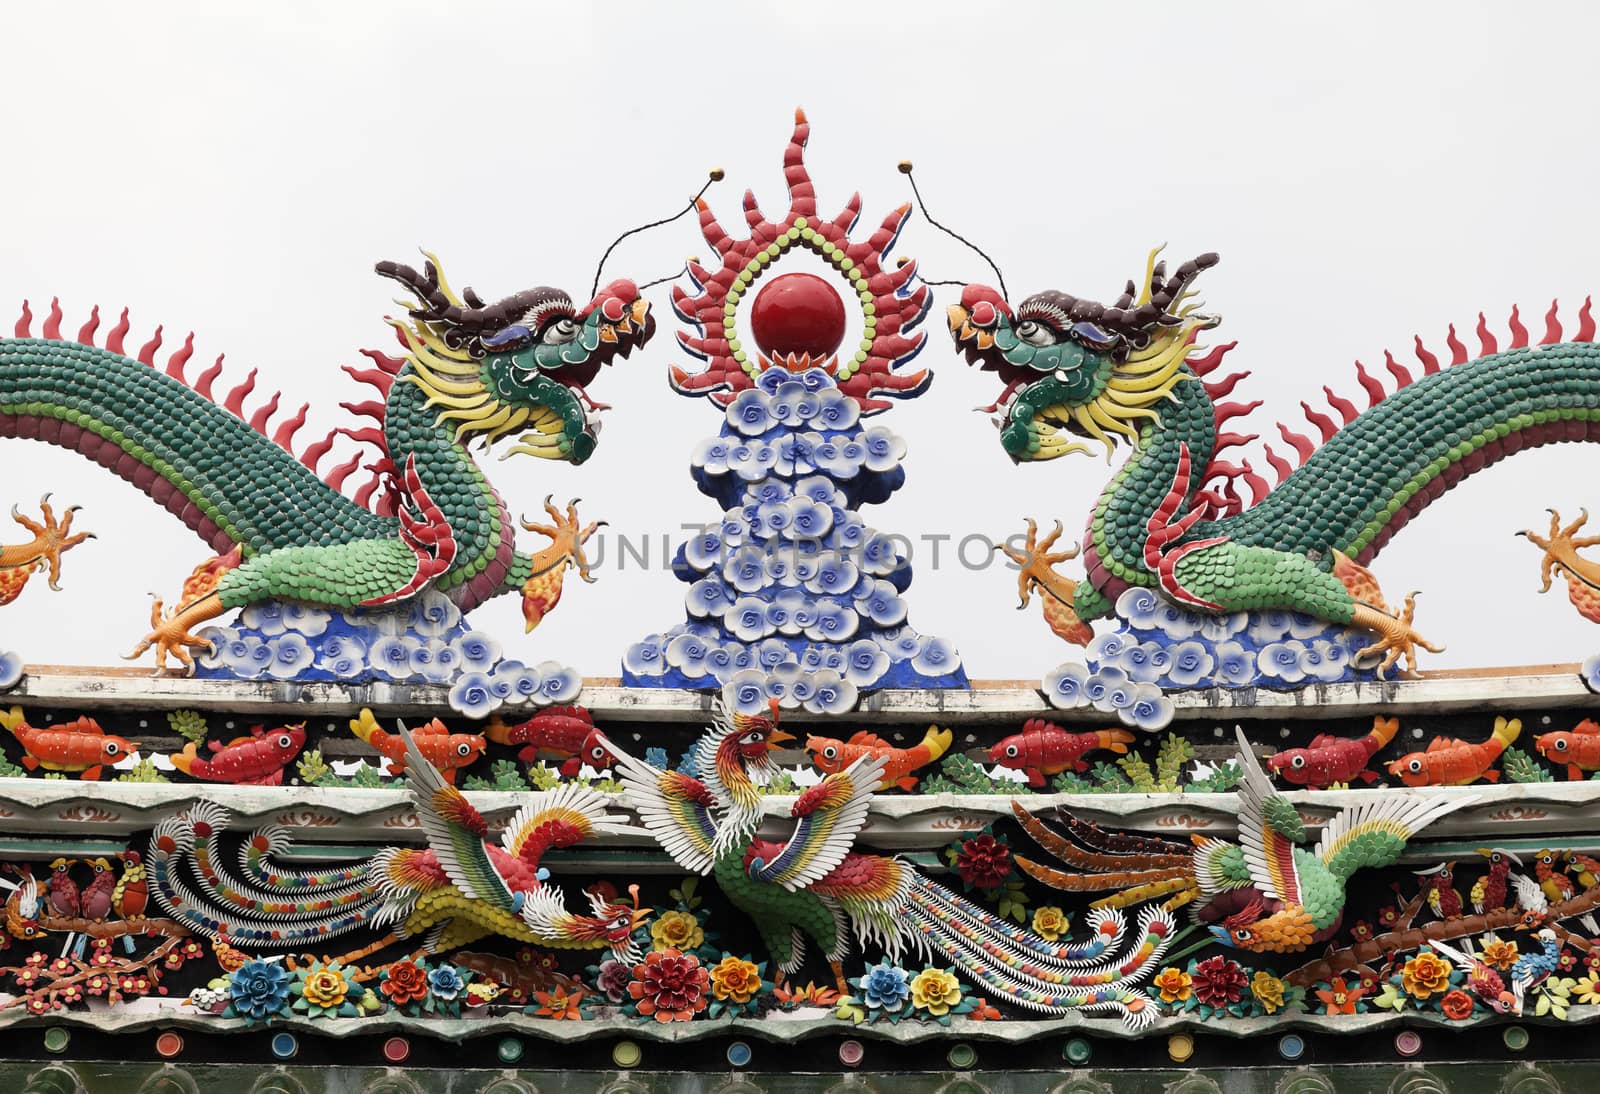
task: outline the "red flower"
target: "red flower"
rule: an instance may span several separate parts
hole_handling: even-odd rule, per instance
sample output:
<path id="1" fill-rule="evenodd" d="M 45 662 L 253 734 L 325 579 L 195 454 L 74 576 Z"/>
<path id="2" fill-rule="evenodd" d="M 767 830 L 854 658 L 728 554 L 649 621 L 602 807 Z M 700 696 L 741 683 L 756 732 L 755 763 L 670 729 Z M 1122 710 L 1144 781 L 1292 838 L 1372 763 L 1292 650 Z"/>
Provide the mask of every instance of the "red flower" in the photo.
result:
<path id="1" fill-rule="evenodd" d="M 986 833 L 976 838 L 963 841 L 956 860 L 956 869 L 963 882 L 972 887 L 982 889 L 1000 888 L 1012 873 L 1010 850 L 1006 845 L 995 840 L 993 836 Z"/>
<path id="2" fill-rule="evenodd" d="M 709 973 L 694 956 L 670 948 L 648 953 L 643 961 L 632 968 L 633 979 L 628 988 L 640 1014 L 654 1017 L 658 1022 L 688 1021 L 709 1005 L 705 994 L 709 983 Z"/>
<path id="3" fill-rule="evenodd" d="M 1350 927 L 1350 935 L 1353 940 L 1358 942 L 1367 940 L 1373 937 L 1375 933 L 1373 926 L 1364 920 L 1359 920 Z"/>
<path id="4" fill-rule="evenodd" d="M 1236 963 L 1226 957 L 1218 956 L 1199 963 L 1191 973 L 1193 994 L 1201 1004 L 1215 1008 L 1221 1008 L 1241 1000 L 1249 982 L 1242 968 Z"/>
<path id="5" fill-rule="evenodd" d="M 1473 998 L 1461 989 L 1453 989 L 1443 996 L 1440 1002 L 1441 1011 L 1449 1018 L 1453 1020 L 1464 1020 L 1470 1016 L 1474 1007 Z"/>
<path id="6" fill-rule="evenodd" d="M 414 961 L 404 960 L 391 963 L 378 989 L 395 1004 L 400 1006 L 425 999 L 428 991 L 428 976 Z"/>
<path id="7" fill-rule="evenodd" d="M 1600 939 L 1592 939 L 1590 949 L 1584 953 L 1583 962 L 1590 973 L 1600 973 Z"/>
<path id="8" fill-rule="evenodd" d="M 1377 916 L 1378 924 L 1386 930 L 1393 928 L 1399 920 L 1399 908 L 1390 904 L 1379 909 Z"/>
<path id="9" fill-rule="evenodd" d="M 1560 953 L 1557 962 L 1559 970 L 1564 973 L 1569 973 L 1575 969 L 1579 963 L 1577 955 L 1571 950 L 1567 949 L 1563 949 Z"/>

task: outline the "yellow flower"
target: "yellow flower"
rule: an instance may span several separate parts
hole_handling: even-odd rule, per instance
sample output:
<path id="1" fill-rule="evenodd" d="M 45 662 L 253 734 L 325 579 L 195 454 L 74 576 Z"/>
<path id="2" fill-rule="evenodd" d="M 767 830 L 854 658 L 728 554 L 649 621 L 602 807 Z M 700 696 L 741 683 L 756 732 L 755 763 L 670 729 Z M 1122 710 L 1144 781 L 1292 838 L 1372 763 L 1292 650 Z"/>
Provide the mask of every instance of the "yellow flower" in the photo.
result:
<path id="1" fill-rule="evenodd" d="M 719 1000 L 731 1000 L 738 1004 L 746 1004 L 760 988 L 761 978 L 758 966 L 754 963 L 728 954 L 710 970 L 710 978 L 715 998 Z"/>
<path id="2" fill-rule="evenodd" d="M 1032 919 L 1033 932 L 1048 941 L 1056 941 L 1070 929 L 1070 921 L 1061 908 L 1052 904 L 1035 909 Z"/>
<path id="3" fill-rule="evenodd" d="M 1483 962 L 1492 967 L 1503 970 L 1510 969 L 1519 958 L 1519 952 L 1517 944 L 1513 941 L 1507 941 L 1496 939 L 1488 942 L 1484 945 L 1481 954 Z"/>
<path id="4" fill-rule="evenodd" d="M 961 1001 L 961 993 L 957 979 L 950 971 L 931 968 L 919 973 L 911 982 L 911 996 L 914 1007 L 923 1010 L 936 1017 L 944 1016 L 952 1007 Z"/>
<path id="5" fill-rule="evenodd" d="M 1269 972 L 1261 971 L 1255 973 L 1251 983 L 1251 992 L 1256 1001 L 1261 1004 L 1267 1014 L 1273 1014 L 1284 1005 L 1284 983 Z"/>
<path id="6" fill-rule="evenodd" d="M 1187 1002 L 1191 993 L 1191 977 L 1184 971 L 1176 967 L 1168 967 L 1158 974 L 1153 983 L 1159 991 L 1161 1002 L 1170 1004 Z"/>
<path id="7" fill-rule="evenodd" d="M 1450 966 L 1431 952 L 1423 952 L 1406 962 L 1402 970 L 1402 986 L 1407 993 L 1420 1000 L 1425 1000 L 1434 994 L 1447 991 L 1449 987 Z"/>
<path id="8" fill-rule="evenodd" d="M 308 1003 L 324 1008 L 336 1007 L 342 1004 L 349 989 L 349 984 L 341 972 L 331 967 L 321 967 L 309 973 L 305 978 L 303 996 Z"/>
<path id="9" fill-rule="evenodd" d="M 1579 1002 L 1586 1004 L 1600 1004 L 1600 975 L 1592 974 L 1577 981 L 1573 989 L 1577 994 Z"/>
<path id="10" fill-rule="evenodd" d="M 650 929 L 654 950 L 658 952 L 673 949 L 686 952 L 696 949 L 704 943 L 704 932 L 694 915 L 681 911 L 671 911 L 663 914 L 655 920 Z"/>

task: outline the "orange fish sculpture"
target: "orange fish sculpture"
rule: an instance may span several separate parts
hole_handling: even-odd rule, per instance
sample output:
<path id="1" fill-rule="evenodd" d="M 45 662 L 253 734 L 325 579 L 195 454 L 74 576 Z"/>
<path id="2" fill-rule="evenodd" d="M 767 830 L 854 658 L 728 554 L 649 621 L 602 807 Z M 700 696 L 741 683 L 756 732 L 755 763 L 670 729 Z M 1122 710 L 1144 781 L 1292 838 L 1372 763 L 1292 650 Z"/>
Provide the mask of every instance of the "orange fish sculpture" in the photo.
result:
<path id="1" fill-rule="evenodd" d="M 121 762 L 137 752 L 137 745 L 123 738 L 108 734 L 93 719 L 82 717 L 70 723 L 44 728 L 31 727 L 25 720 L 21 708 L 13 706 L 8 712 L 0 712 L 0 725 L 17 737 L 25 752 L 19 763 L 29 771 L 41 769 L 52 772 L 78 773 L 83 780 L 95 781 L 100 778 L 104 767 Z"/>
<path id="2" fill-rule="evenodd" d="M 1485 742 L 1469 744 L 1458 739 L 1443 737 L 1433 739 L 1425 751 L 1411 753 L 1389 763 L 1388 770 L 1408 786 L 1468 785 L 1482 777 L 1493 783 L 1499 781 L 1500 770 L 1490 770 L 1506 748 L 1517 739 L 1521 729 L 1521 720 L 1496 717 L 1492 735 Z"/>
<path id="3" fill-rule="evenodd" d="M 1026 721 L 1021 732 L 1004 738 L 990 749 L 990 761 L 1004 768 L 1026 772 L 1029 786 L 1040 787 L 1045 786 L 1045 776 L 1060 774 L 1070 768 L 1078 772 L 1089 771 L 1089 765 L 1081 758 L 1096 749 L 1125 754 L 1135 738 L 1127 731 L 1119 729 L 1072 733 L 1047 720 L 1035 718 Z"/>
<path id="4" fill-rule="evenodd" d="M 806 746 L 816 770 L 824 774 L 834 774 L 844 770 L 861 757 L 886 757 L 878 790 L 886 790 L 896 785 L 907 792 L 914 789 L 919 780 L 910 773 L 941 758 L 951 746 L 953 739 L 952 731 L 930 725 L 922 741 L 915 746 L 900 748 L 867 731 L 857 732 L 848 741 L 816 736 L 807 736 Z"/>
<path id="5" fill-rule="evenodd" d="M 1600 770 L 1600 724 L 1585 718 L 1569 731 L 1559 731 L 1538 735 L 1534 741 L 1535 750 L 1546 759 L 1567 765 L 1569 780 L 1584 780 L 1588 772 Z"/>
<path id="6" fill-rule="evenodd" d="M 201 780 L 239 784 L 275 786 L 282 785 L 285 766 L 298 755 L 306 741 L 306 731 L 303 723 L 266 732 L 261 726 L 254 727 L 249 735 L 237 738 L 227 743 L 209 742 L 210 756 L 200 756 L 195 742 L 189 742 L 181 752 L 167 757 L 175 769 Z"/>
<path id="7" fill-rule="evenodd" d="M 438 769 L 447 783 L 454 783 L 457 770 L 471 765 L 481 758 L 487 747 L 487 740 L 481 735 L 452 733 L 436 718 L 411 731 L 416 747 L 425 758 Z M 349 725 L 354 734 L 389 760 L 394 770 L 403 771 L 407 762 L 405 741 L 398 735 L 385 732 L 378 725 L 370 709 L 364 707 L 357 718 L 350 721 Z"/>

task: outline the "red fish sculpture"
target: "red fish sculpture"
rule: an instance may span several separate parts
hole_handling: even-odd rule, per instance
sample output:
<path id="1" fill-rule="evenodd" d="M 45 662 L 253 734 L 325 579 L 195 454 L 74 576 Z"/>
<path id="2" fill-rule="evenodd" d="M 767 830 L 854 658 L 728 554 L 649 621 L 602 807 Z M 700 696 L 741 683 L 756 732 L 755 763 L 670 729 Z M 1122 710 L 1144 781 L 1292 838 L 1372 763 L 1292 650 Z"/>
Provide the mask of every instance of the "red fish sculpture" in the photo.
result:
<path id="1" fill-rule="evenodd" d="M 825 737 L 807 736 L 806 747 L 816 770 L 824 774 L 832 774 L 842 771 L 862 756 L 884 756 L 886 760 L 878 790 L 886 790 L 896 785 L 906 792 L 914 789 L 919 780 L 912 772 L 941 758 L 948 750 L 953 740 L 952 731 L 931 724 L 921 742 L 911 747 L 900 748 L 867 731 L 858 732 L 846 741 Z"/>
<path id="2" fill-rule="evenodd" d="M 44 728 L 34 728 L 25 721 L 21 707 L 12 707 L 8 712 L 0 712 L 0 725 L 16 736 L 25 752 L 19 763 L 29 771 L 41 769 L 53 772 L 76 772 L 83 780 L 95 781 L 101 777 L 103 767 L 121 762 L 137 752 L 137 745 L 123 738 L 108 734 L 92 718 L 82 717 L 70 723 Z"/>
<path id="3" fill-rule="evenodd" d="M 209 742 L 210 756 L 200 756 L 195 742 L 187 743 L 181 752 L 167 757 L 175 768 L 183 773 L 202 780 L 237 784 L 282 786 L 285 768 L 299 753 L 306 742 L 306 731 L 302 723 L 267 732 L 260 726 L 254 727 L 249 735 L 234 739 L 225 745 L 219 742 Z"/>
<path id="4" fill-rule="evenodd" d="M 1380 776 L 1366 767 L 1372 757 L 1392 741 L 1399 728 L 1398 719 L 1374 716 L 1372 730 L 1359 739 L 1340 738 L 1327 734 L 1318 734 L 1306 748 L 1285 749 L 1268 758 L 1267 765 L 1270 770 L 1293 785 L 1324 789 L 1336 783 L 1350 783 L 1358 779 L 1371 783 Z"/>
<path id="5" fill-rule="evenodd" d="M 1536 751 L 1544 758 L 1567 765 L 1568 776 L 1571 781 L 1587 779 L 1587 772 L 1600 770 L 1600 724 L 1585 718 L 1570 730 L 1542 734 L 1536 737 L 1534 743 Z"/>
<path id="6" fill-rule="evenodd" d="M 1388 764 L 1390 774 L 1399 776 L 1404 784 L 1412 787 L 1434 785 L 1468 785 L 1481 777 L 1493 782 L 1499 781 L 1500 771 L 1490 769 L 1506 748 L 1517 739 L 1521 729 L 1521 720 L 1496 717 L 1493 734 L 1485 742 L 1469 743 L 1454 738 L 1440 737 L 1432 740 L 1425 751 L 1411 753 Z"/>
<path id="7" fill-rule="evenodd" d="M 1045 776 L 1058 774 L 1070 768 L 1079 773 L 1090 769 L 1082 757 L 1098 749 L 1124 754 L 1135 738 L 1127 731 L 1118 729 L 1071 733 L 1054 723 L 1041 719 L 1028 719 L 1020 733 L 1006 737 L 990 749 L 990 761 L 1004 768 L 1026 772 L 1029 786 L 1038 787 L 1045 785 Z"/>
<path id="8" fill-rule="evenodd" d="M 611 768 L 614 759 L 604 746 L 587 709 L 576 705 L 557 705 L 542 711 L 523 722 L 507 726 L 498 717 L 491 718 L 485 727 L 484 735 L 490 742 L 510 746 L 524 745 L 517 757 L 530 765 L 543 757 L 562 761 L 558 770 L 565 777 L 575 777 L 585 764 L 596 771 Z"/>
<path id="9" fill-rule="evenodd" d="M 452 733 L 437 718 L 411 731 L 416 747 L 426 759 L 438 769 L 446 782 L 454 783 L 457 770 L 471 765 L 481 758 L 487 747 L 487 740 L 481 735 Z M 401 735 L 387 733 L 379 727 L 370 709 L 363 708 L 358 717 L 349 722 L 352 733 L 388 759 L 395 770 L 404 770 L 406 763 L 406 745 Z"/>

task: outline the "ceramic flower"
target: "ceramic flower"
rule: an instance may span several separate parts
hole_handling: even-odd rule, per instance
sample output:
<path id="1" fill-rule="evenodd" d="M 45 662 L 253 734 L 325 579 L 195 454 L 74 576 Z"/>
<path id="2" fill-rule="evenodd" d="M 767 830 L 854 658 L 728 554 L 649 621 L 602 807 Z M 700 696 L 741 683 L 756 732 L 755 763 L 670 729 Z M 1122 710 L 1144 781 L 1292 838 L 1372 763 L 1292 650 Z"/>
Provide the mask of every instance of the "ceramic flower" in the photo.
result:
<path id="1" fill-rule="evenodd" d="M 1285 1002 L 1284 996 L 1285 986 L 1284 982 L 1267 971 L 1257 971 L 1250 981 L 1250 990 L 1252 998 L 1262 1007 L 1266 1014 L 1273 1014 L 1283 1007 Z"/>
<path id="2" fill-rule="evenodd" d="M 425 970 L 414 961 L 404 960 L 392 963 L 380 976 L 379 991 L 398 1007 L 422 1002 L 428 994 L 428 979 Z"/>
<path id="3" fill-rule="evenodd" d="M 227 987 L 229 1002 L 225 1017 L 243 1017 L 248 1024 L 265 1021 L 283 1011 L 287 1005 L 290 994 L 290 976 L 280 963 L 254 960 L 245 963 L 228 978 Z M 90 985 L 91 994 L 100 994 L 94 990 L 95 985 Z M 100 984 L 101 991 L 108 985 Z"/>
<path id="4" fill-rule="evenodd" d="M 1054 905 L 1045 905 L 1036 909 L 1032 917 L 1032 928 L 1034 933 L 1051 942 L 1057 941 L 1070 930 L 1070 921 L 1062 909 Z"/>
<path id="5" fill-rule="evenodd" d="M 1440 1001 L 1440 1007 L 1445 1016 L 1453 1020 L 1463 1020 L 1471 1016 L 1474 1008 L 1474 1001 L 1471 995 L 1460 989 L 1454 989 L 1447 992 Z"/>
<path id="6" fill-rule="evenodd" d="M 293 1010 L 302 1012 L 311 1018 L 354 1016 L 360 1012 L 356 1004 L 366 996 L 366 990 L 349 976 L 349 970 L 334 962 L 316 962 L 296 971 L 294 980 L 289 987 L 290 993 L 297 997 L 292 1005 Z"/>
<path id="7" fill-rule="evenodd" d="M 1072 662 L 1063 664 L 1049 671 L 1043 679 L 1043 690 L 1049 703 L 1060 709 L 1071 709 L 1087 705 L 1089 701 L 1085 691 L 1090 674 L 1088 668 L 1080 663 Z"/>
<path id="8" fill-rule="evenodd" d="M 580 989 L 567 990 L 559 988 L 553 991 L 535 991 L 534 996 L 539 1005 L 534 1011 L 535 1015 L 556 1020 L 581 1020 L 581 1004 L 586 994 Z"/>
<path id="9" fill-rule="evenodd" d="M 633 967 L 628 990 L 640 1015 L 654 1018 L 657 1022 L 688 1021 L 710 1004 L 705 994 L 709 981 L 709 973 L 696 958 L 672 948 L 649 952 L 643 961 Z"/>
<path id="10" fill-rule="evenodd" d="M 997 889 L 1010 877 L 1012 870 L 1010 849 L 991 835 L 986 833 L 975 838 L 966 840 L 962 843 L 955 862 L 956 871 L 966 885 L 980 889 Z"/>
<path id="11" fill-rule="evenodd" d="M 1424 950 L 1406 962 L 1402 969 L 1401 984 L 1406 993 L 1419 1000 L 1425 1000 L 1436 994 L 1448 991 L 1451 966 L 1431 951 Z"/>
<path id="12" fill-rule="evenodd" d="M 470 672 L 461 676 L 449 692 L 449 702 L 452 709 L 469 718 L 483 718 L 501 705 L 502 699 L 494 693 L 491 679 L 483 672 Z"/>
<path id="13" fill-rule="evenodd" d="M 910 982 L 910 998 L 914 1007 L 936 1017 L 942 1017 L 961 1001 L 961 993 L 959 983 L 951 971 L 934 968 L 928 968 L 919 973 Z"/>
<path id="14" fill-rule="evenodd" d="M 446 1003 L 454 1001 L 466 987 L 466 981 L 455 967 L 448 964 L 442 964 L 428 972 L 429 988 L 435 999 Z"/>
<path id="15" fill-rule="evenodd" d="M 1192 993 L 1192 980 L 1189 974 L 1174 966 L 1169 966 L 1161 971 L 1154 979 L 1152 985 L 1158 992 L 1162 1003 L 1175 1004 L 1186 1003 Z"/>
<path id="16" fill-rule="evenodd" d="M 704 931 L 697 919 L 690 913 L 676 910 L 663 913 L 651 925 L 650 930 L 654 950 L 658 952 L 669 950 L 691 951 L 704 944 Z"/>
<path id="17" fill-rule="evenodd" d="M 1343 978 L 1334 978 L 1326 989 L 1317 990 L 1316 995 L 1324 1005 L 1326 1014 L 1357 1014 L 1357 1006 L 1364 993 L 1359 986 L 1349 986 Z"/>
<path id="18" fill-rule="evenodd" d="M 718 1000 L 742 1004 L 748 1003 L 761 989 L 762 979 L 759 967 L 752 961 L 731 955 L 726 955 L 708 971 L 714 997 Z"/>
<path id="19" fill-rule="evenodd" d="M 1600 1004 L 1600 975 L 1593 973 L 1577 980 L 1574 989 L 1578 997 L 1579 1002 L 1590 1005 Z"/>
<path id="20" fill-rule="evenodd" d="M 1195 997 L 1201 1004 L 1215 1008 L 1222 1008 L 1241 1000 L 1249 984 L 1243 969 L 1229 958 L 1217 956 L 1198 963 L 1193 969 L 1191 976 Z"/>
<path id="21" fill-rule="evenodd" d="M 892 1012 L 901 1010 L 911 995 L 910 978 L 905 971 L 885 962 L 868 968 L 862 976 L 855 981 L 862 993 L 862 998 L 868 1008 Z"/>

